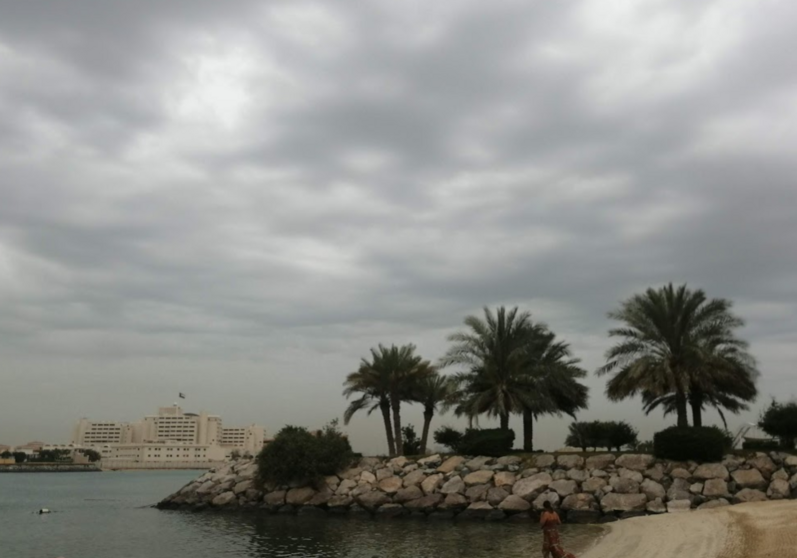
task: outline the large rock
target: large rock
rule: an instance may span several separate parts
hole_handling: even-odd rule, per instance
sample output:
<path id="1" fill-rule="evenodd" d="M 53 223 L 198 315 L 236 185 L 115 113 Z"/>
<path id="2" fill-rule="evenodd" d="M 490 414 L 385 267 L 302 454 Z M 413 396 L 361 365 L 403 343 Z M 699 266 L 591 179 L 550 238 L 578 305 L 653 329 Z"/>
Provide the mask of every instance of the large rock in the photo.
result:
<path id="1" fill-rule="evenodd" d="M 472 459 L 468 461 L 464 464 L 464 467 L 471 471 L 476 471 L 481 469 L 485 467 L 493 458 L 485 456 L 480 456 Z"/>
<path id="2" fill-rule="evenodd" d="M 232 503 L 237 503 L 237 499 L 235 494 L 231 491 L 227 491 L 220 494 L 213 498 L 211 503 L 213 506 L 220 507 L 229 505 Z"/>
<path id="3" fill-rule="evenodd" d="M 731 475 L 737 485 L 743 488 L 765 488 L 767 483 L 758 469 L 748 469 L 746 470 L 740 469 L 733 472 Z"/>
<path id="4" fill-rule="evenodd" d="M 253 480 L 244 480 L 239 482 L 234 486 L 233 491 L 235 495 L 238 495 L 245 492 L 253 486 Z"/>
<path id="5" fill-rule="evenodd" d="M 554 508 L 558 507 L 560 500 L 560 498 L 558 494 L 554 492 L 546 492 L 541 494 L 534 500 L 533 505 L 534 510 L 542 510 L 546 501 L 551 503 Z"/>
<path id="6" fill-rule="evenodd" d="M 586 459 L 586 468 L 591 470 L 594 469 L 604 469 L 611 465 L 615 462 L 616 458 L 613 454 L 601 454 L 597 455 L 591 456 Z"/>
<path id="7" fill-rule="evenodd" d="M 406 456 L 399 456 L 390 460 L 388 463 L 391 467 L 400 469 L 404 467 L 409 461 Z"/>
<path id="8" fill-rule="evenodd" d="M 509 466 L 520 465 L 522 462 L 522 458 L 518 456 L 510 456 L 504 456 L 496 460 L 496 464 L 503 466 Z"/>
<path id="9" fill-rule="evenodd" d="M 266 494 L 263 499 L 264 503 L 270 506 L 281 506 L 285 504 L 286 491 L 282 490 L 278 490 Z"/>
<path id="10" fill-rule="evenodd" d="M 769 486 L 766 495 L 773 500 L 789 498 L 791 489 L 787 480 L 779 479 L 774 479 Z"/>
<path id="11" fill-rule="evenodd" d="M 343 479 L 349 479 L 353 480 L 359 478 L 363 470 L 363 469 L 359 467 L 348 469 L 342 472 L 338 475 Z"/>
<path id="12" fill-rule="evenodd" d="M 510 494 L 503 488 L 499 488 L 495 487 L 488 490 L 486 496 L 486 501 L 494 506 L 498 506 Z"/>
<path id="13" fill-rule="evenodd" d="M 624 454 L 616 459 L 615 463 L 618 467 L 622 467 L 638 471 L 643 471 L 649 468 L 654 463 L 655 459 L 654 455 L 642 454 Z"/>
<path id="14" fill-rule="evenodd" d="M 573 468 L 567 471 L 567 478 L 579 482 L 583 482 L 587 480 L 590 476 L 589 472 L 585 470 Z"/>
<path id="15" fill-rule="evenodd" d="M 596 502 L 594 497 L 592 494 L 582 493 L 568 495 L 562 502 L 561 507 L 565 510 L 581 510 L 596 509 Z"/>
<path id="16" fill-rule="evenodd" d="M 578 467 L 583 467 L 584 463 L 584 459 L 578 455 L 559 455 L 556 459 L 559 466 L 565 469 L 570 469 Z"/>
<path id="17" fill-rule="evenodd" d="M 509 512 L 523 512 L 529 510 L 532 506 L 524 499 L 515 495 L 509 495 L 497 505 L 499 509 Z"/>
<path id="18" fill-rule="evenodd" d="M 538 473 L 520 480 L 515 483 L 512 488 L 512 494 L 528 499 L 536 492 L 544 488 L 548 487 L 553 480 L 550 474 L 546 473 Z"/>
<path id="19" fill-rule="evenodd" d="M 661 482 L 666 475 L 663 467 L 659 464 L 655 464 L 654 466 L 650 468 L 645 471 L 644 476 L 652 480 L 657 482 Z"/>
<path id="20" fill-rule="evenodd" d="M 413 486 L 418 485 L 426 478 L 426 474 L 421 470 L 416 470 L 407 474 L 403 479 L 403 483 L 405 487 Z"/>
<path id="21" fill-rule="evenodd" d="M 464 482 L 460 476 L 454 476 L 444 483 L 440 490 L 441 493 L 446 494 L 463 493 L 466 487 Z"/>
<path id="22" fill-rule="evenodd" d="M 549 468 L 555 463 L 556 459 L 554 455 L 546 454 L 539 454 L 534 457 L 533 462 L 534 467 L 541 468 Z"/>
<path id="23" fill-rule="evenodd" d="M 466 490 L 465 495 L 468 500 L 472 502 L 484 500 L 486 499 L 486 495 L 491 485 L 483 484 L 481 485 L 475 485 L 471 487 Z"/>
<path id="24" fill-rule="evenodd" d="M 336 490 L 340 484 L 340 478 L 335 475 L 331 475 L 324 478 L 325 483 L 332 491 L 336 491 Z"/>
<path id="25" fill-rule="evenodd" d="M 196 489 L 196 493 L 200 495 L 207 494 L 205 493 L 210 493 L 213 488 L 215 484 L 212 480 L 208 480 Z"/>
<path id="26" fill-rule="evenodd" d="M 756 502 L 761 501 L 766 501 L 767 497 L 765 493 L 760 490 L 749 488 L 744 488 L 735 494 L 733 498 L 736 503 Z"/>
<path id="27" fill-rule="evenodd" d="M 434 509 L 442 502 L 444 498 L 442 494 L 437 493 L 428 495 L 422 497 L 405 503 L 404 506 L 411 511 L 419 511 L 428 512 Z"/>
<path id="28" fill-rule="evenodd" d="M 646 510 L 648 513 L 657 514 L 666 513 L 668 509 L 660 497 L 646 503 Z"/>
<path id="29" fill-rule="evenodd" d="M 398 517 L 406 514 L 407 510 L 403 506 L 399 504 L 387 503 L 379 507 L 376 511 L 376 517 L 384 519 Z"/>
<path id="30" fill-rule="evenodd" d="M 494 472 L 489 470 L 479 470 L 471 473 L 464 477 L 463 481 L 467 486 L 471 486 L 480 484 L 484 484 L 489 482 L 493 479 Z"/>
<path id="31" fill-rule="evenodd" d="M 327 503 L 328 509 L 333 510 L 342 510 L 349 507 L 353 503 L 353 499 L 349 496 L 345 495 L 334 495 Z"/>
<path id="32" fill-rule="evenodd" d="M 676 467 L 671 471 L 670 476 L 674 478 L 683 479 L 685 480 L 691 478 L 691 473 L 685 468 L 680 467 Z"/>
<path id="33" fill-rule="evenodd" d="M 644 479 L 642 473 L 624 468 L 620 468 L 617 473 L 620 478 L 632 480 L 638 484 L 642 483 Z"/>
<path id="34" fill-rule="evenodd" d="M 659 483 L 650 479 L 646 479 L 641 483 L 640 488 L 641 492 L 645 494 L 649 500 L 664 499 L 666 495 L 666 491 L 663 486 Z"/>
<path id="35" fill-rule="evenodd" d="M 393 498 L 394 502 L 399 503 L 407 502 L 416 499 L 421 498 L 423 494 L 422 490 L 417 486 L 413 485 L 399 490 Z"/>
<path id="36" fill-rule="evenodd" d="M 705 464 L 699 465 L 693 474 L 695 478 L 703 480 L 716 479 L 729 480 L 729 473 L 726 467 L 719 463 L 711 463 L 709 464 Z"/>
<path id="37" fill-rule="evenodd" d="M 288 491 L 286 497 L 286 503 L 290 505 L 302 505 L 311 500 L 315 494 L 315 490 L 309 487 L 303 487 L 301 488 L 294 488 Z"/>
<path id="38" fill-rule="evenodd" d="M 764 477 L 769 478 L 771 474 L 777 470 L 777 467 L 770 457 L 763 454 L 759 454 L 752 458 L 747 459 L 745 462 L 761 472 Z"/>
<path id="39" fill-rule="evenodd" d="M 350 492 L 350 494 L 353 498 L 357 498 L 362 495 L 373 491 L 375 487 L 367 483 L 363 483 Z"/>
<path id="40" fill-rule="evenodd" d="M 465 458 L 461 456 L 452 456 L 444 461 L 437 469 L 438 472 L 446 474 L 452 472 L 465 461 Z"/>
<path id="41" fill-rule="evenodd" d="M 421 487 L 424 493 L 428 495 L 436 492 L 438 487 L 441 485 L 443 478 L 443 474 L 435 474 L 428 477 L 421 483 Z"/>
<path id="42" fill-rule="evenodd" d="M 784 461 L 784 465 L 791 467 L 797 467 L 797 456 L 793 455 L 789 455 L 791 456 L 786 457 Z"/>
<path id="43" fill-rule="evenodd" d="M 782 468 L 777 471 L 771 475 L 771 480 L 775 480 L 777 479 L 784 480 L 788 480 L 789 478 L 789 474 Z"/>
<path id="44" fill-rule="evenodd" d="M 384 504 L 391 503 L 390 497 L 389 497 L 384 493 L 380 491 L 373 491 L 359 495 L 356 499 L 359 505 L 368 510 L 372 511 Z"/>
<path id="45" fill-rule="evenodd" d="M 489 503 L 482 501 L 471 503 L 458 517 L 458 519 L 484 519 L 494 508 Z"/>
<path id="46" fill-rule="evenodd" d="M 500 487 L 507 486 L 511 487 L 516 481 L 516 476 L 514 473 L 505 471 L 495 473 L 493 481 L 496 487 Z"/>
<path id="47" fill-rule="evenodd" d="M 795 489 L 797 489 L 797 472 L 796 474 L 792 476 L 789 480 L 790 487 L 794 490 Z"/>
<path id="48" fill-rule="evenodd" d="M 691 508 L 691 501 L 688 499 L 683 499 L 681 500 L 675 500 L 667 502 L 667 511 L 670 513 L 688 512 Z"/>
<path id="49" fill-rule="evenodd" d="M 577 489 L 577 483 L 572 480 L 558 480 L 553 482 L 549 485 L 549 489 L 554 490 L 560 497 L 564 497 L 574 493 Z"/>
<path id="50" fill-rule="evenodd" d="M 582 489 L 584 492 L 593 493 L 602 490 L 606 487 L 607 483 L 603 478 L 595 477 L 591 477 L 585 481 L 582 485 Z"/>
<path id="51" fill-rule="evenodd" d="M 357 487 L 357 483 L 350 479 L 345 479 L 340 482 L 335 492 L 339 495 L 344 495 L 349 493 L 353 489 Z"/>
<path id="52" fill-rule="evenodd" d="M 376 483 L 377 479 L 375 475 L 368 471 L 363 471 L 360 476 L 360 484 L 365 483 L 372 484 Z"/>
<path id="53" fill-rule="evenodd" d="M 566 470 L 561 469 L 557 469 L 553 471 L 552 475 L 552 479 L 555 481 L 563 480 L 567 480 L 567 474 Z"/>
<path id="54" fill-rule="evenodd" d="M 710 500 L 698 506 L 697 510 L 711 509 L 715 509 L 713 508 L 728 506 L 729 502 L 724 498 L 720 498 L 715 500 Z"/>
<path id="55" fill-rule="evenodd" d="M 427 457 L 417 460 L 418 465 L 425 468 L 440 465 L 442 460 L 440 454 L 434 454 Z"/>
<path id="56" fill-rule="evenodd" d="M 690 484 L 689 492 L 693 494 L 698 495 L 702 494 L 704 486 L 704 484 L 702 483 L 695 483 L 691 485 Z"/>
<path id="57" fill-rule="evenodd" d="M 378 484 L 378 488 L 384 492 L 388 494 L 394 494 L 400 490 L 403 486 L 402 479 L 396 476 L 393 476 L 382 479 Z"/>
<path id="58" fill-rule="evenodd" d="M 728 485 L 726 481 L 720 478 L 713 478 L 705 481 L 702 494 L 707 497 L 729 497 Z"/>
<path id="59" fill-rule="evenodd" d="M 394 472 L 390 469 L 384 467 L 376 470 L 376 477 L 378 483 L 388 478 L 394 477 Z"/>
<path id="60" fill-rule="evenodd" d="M 459 509 L 464 508 L 468 506 L 468 501 L 463 495 L 455 493 L 451 493 L 446 496 L 445 499 L 439 506 L 440 509 Z"/>
<path id="61" fill-rule="evenodd" d="M 610 493 L 603 497 L 600 502 L 601 507 L 604 513 L 612 512 L 641 511 L 645 511 L 648 497 L 644 494 L 624 494 Z"/>
<path id="62" fill-rule="evenodd" d="M 631 494 L 639 492 L 640 485 L 635 481 L 627 478 L 615 477 L 610 478 L 610 484 L 612 487 L 614 492 L 622 494 Z"/>

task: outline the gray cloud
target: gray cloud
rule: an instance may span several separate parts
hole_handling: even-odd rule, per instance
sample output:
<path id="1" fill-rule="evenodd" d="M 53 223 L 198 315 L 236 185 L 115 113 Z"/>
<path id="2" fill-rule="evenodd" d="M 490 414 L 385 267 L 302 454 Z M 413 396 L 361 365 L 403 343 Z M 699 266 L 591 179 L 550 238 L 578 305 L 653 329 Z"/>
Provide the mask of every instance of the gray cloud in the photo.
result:
<path id="1" fill-rule="evenodd" d="M 794 215 L 795 67 L 794 6 L 781 2 L 664 2 L 649 6 L 531 3 L 414 3 L 276 2 L 240 2 L 38 3 L 0 2 L 0 328 L 0 441 L 14 443 L 31 438 L 64 439 L 78 416 L 134 418 L 188 390 L 192 404 L 223 414 L 228 422 L 261 422 L 274 431 L 286 422 L 315 425 L 342 412 L 341 379 L 376 342 L 415 342 L 430 360 L 445 352 L 447 335 L 482 305 L 520 304 L 568 339 L 588 369 L 595 369 L 608 345 L 606 312 L 631 293 L 651 285 L 684 281 L 735 301 L 763 373 L 759 406 L 771 395 L 793 393 L 797 219 Z M 602 395 L 603 379 L 591 377 L 592 403 L 586 417 L 631 419 L 649 436 L 661 418 L 639 418 L 639 403 L 608 404 Z M 382 451 L 378 422 L 362 417 L 349 429 L 357 447 L 367 452 Z M 567 420 L 543 419 L 537 442 L 548 449 L 561 443 Z M 732 424 L 752 420 L 755 409 Z"/>

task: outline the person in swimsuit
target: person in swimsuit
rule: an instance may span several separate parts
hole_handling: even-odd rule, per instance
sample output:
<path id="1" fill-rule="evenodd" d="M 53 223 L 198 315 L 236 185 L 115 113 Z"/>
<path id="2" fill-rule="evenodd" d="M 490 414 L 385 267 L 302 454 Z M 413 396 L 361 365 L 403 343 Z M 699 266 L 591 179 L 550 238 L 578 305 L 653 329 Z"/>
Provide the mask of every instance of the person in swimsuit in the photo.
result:
<path id="1" fill-rule="evenodd" d="M 576 558 L 573 554 L 565 551 L 561 546 L 558 528 L 561 523 L 559 516 L 553 509 L 552 505 L 549 501 L 545 501 L 543 505 L 543 511 L 540 518 L 540 523 L 543 533 L 543 545 L 542 550 L 544 558 Z"/>

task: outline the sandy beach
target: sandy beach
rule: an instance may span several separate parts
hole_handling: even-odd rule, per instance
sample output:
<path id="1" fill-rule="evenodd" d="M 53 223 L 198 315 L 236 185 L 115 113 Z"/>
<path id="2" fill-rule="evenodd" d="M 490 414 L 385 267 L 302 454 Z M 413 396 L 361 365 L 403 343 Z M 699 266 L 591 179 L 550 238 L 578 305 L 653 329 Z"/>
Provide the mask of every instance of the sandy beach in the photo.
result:
<path id="1" fill-rule="evenodd" d="M 673 558 L 677 557 L 704 558 L 797 558 L 797 501 L 780 501 L 743 504 L 715 509 L 628 519 L 610 525 L 608 534 L 594 547 L 582 555 L 582 558 Z"/>

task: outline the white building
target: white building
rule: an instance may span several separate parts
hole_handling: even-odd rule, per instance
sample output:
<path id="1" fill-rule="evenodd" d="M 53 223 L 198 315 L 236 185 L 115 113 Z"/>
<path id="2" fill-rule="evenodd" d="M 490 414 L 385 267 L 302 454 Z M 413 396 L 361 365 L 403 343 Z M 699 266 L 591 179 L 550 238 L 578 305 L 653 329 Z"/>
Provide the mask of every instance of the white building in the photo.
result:
<path id="1" fill-rule="evenodd" d="M 253 424 L 246 427 L 224 428 L 220 416 L 204 413 L 185 413 L 178 405 L 161 407 L 156 415 L 149 415 L 136 422 L 95 422 L 85 418 L 81 419 L 74 428 L 72 442 L 75 446 L 92 448 L 101 454 L 103 466 L 109 468 L 208 467 L 223 460 L 233 452 L 255 455 L 262 449 L 265 439 L 265 428 Z"/>

